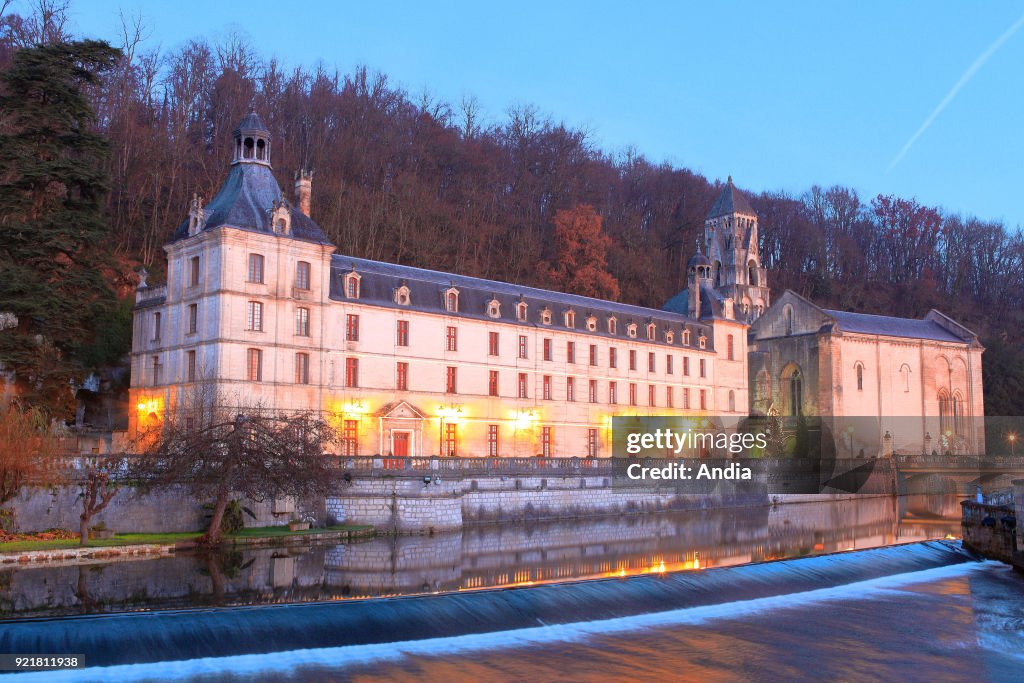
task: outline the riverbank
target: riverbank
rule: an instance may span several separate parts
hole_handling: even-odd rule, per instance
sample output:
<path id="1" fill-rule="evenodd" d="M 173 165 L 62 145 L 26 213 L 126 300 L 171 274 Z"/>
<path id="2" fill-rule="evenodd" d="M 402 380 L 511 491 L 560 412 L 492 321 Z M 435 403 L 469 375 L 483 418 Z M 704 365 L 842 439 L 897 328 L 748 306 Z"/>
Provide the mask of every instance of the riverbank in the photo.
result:
<path id="1" fill-rule="evenodd" d="M 172 532 L 148 534 L 118 534 L 111 538 L 90 540 L 86 546 L 81 546 L 78 539 L 28 540 L 0 543 L 0 564 L 25 564 L 127 559 L 143 559 L 162 556 L 178 551 L 195 549 L 203 532 Z M 226 535 L 220 545 L 224 547 L 288 544 L 297 540 L 348 542 L 372 537 L 375 529 L 366 525 L 340 525 L 330 527 L 291 531 L 287 526 L 247 528 L 233 534 Z"/>

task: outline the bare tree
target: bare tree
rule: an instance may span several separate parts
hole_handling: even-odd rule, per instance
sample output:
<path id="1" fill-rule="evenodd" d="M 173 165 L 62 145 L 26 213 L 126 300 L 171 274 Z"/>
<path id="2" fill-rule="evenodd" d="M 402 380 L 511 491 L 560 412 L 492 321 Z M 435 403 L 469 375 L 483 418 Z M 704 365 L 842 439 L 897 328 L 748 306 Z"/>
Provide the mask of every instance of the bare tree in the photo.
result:
<path id="1" fill-rule="evenodd" d="M 326 455 L 328 447 L 337 441 L 334 429 L 316 413 L 277 414 L 257 406 L 238 413 L 220 403 L 211 403 L 209 393 L 192 398 L 181 410 L 168 414 L 159 430 L 143 436 L 140 442 L 139 455 L 130 468 L 130 475 L 144 490 L 184 485 L 199 499 L 213 499 L 214 505 L 209 527 L 202 541 L 211 545 L 220 542 L 222 519 L 231 496 L 242 496 L 258 501 L 285 496 L 302 497 L 330 494 L 336 478 L 336 469 Z"/>
<path id="2" fill-rule="evenodd" d="M 117 493 L 118 489 L 117 483 L 111 480 L 112 471 L 119 466 L 120 461 L 112 459 L 103 459 L 98 462 L 87 467 L 84 476 L 81 495 L 83 502 L 80 517 L 80 545 L 85 546 L 89 538 L 89 526 L 94 516 L 107 507 Z"/>
<path id="3" fill-rule="evenodd" d="M 0 506 L 10 501 L 27 485 L 42 485 L 53 483 L 59 478 L 58 457 L 58 442 L 49 431 L 45 414 L 38 408 L 23 409 L 14 402 L 7 406 L 0 405 Z"/>

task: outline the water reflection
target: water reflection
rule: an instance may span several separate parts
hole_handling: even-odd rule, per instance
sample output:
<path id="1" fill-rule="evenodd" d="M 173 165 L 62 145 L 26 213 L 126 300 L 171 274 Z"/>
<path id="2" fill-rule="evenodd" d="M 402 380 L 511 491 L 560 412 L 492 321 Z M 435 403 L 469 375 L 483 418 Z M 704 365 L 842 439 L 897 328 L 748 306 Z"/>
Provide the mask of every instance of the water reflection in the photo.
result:
<path id="1" fill-rule="evenodd" d="M 724 566 L 959 535 L 959 505 L 956 496 L 913 496 L 901 498 L 884 497 L 739 509 L 716 509 L 518 525 L 481 525 L 430 537 L 382 537 L 351 545 L 302 545 L 209 553 L 182 553 L 162 559 L 0 570 L 0 617 L 11 618 L 205 606 L 283 603 L 429 593 Z"/>

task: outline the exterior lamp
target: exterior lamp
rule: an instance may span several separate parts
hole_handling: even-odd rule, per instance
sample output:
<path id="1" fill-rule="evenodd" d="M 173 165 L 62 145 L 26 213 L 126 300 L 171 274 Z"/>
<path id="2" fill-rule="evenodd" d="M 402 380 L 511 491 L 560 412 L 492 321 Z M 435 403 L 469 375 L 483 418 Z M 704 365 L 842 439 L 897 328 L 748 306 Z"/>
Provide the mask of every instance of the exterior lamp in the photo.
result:
<path id="1" fill-rule="evenodd" d="M 1009 442 L 1011 451 L 1011 456 L 1015 456 L 1015 443 L 1018 437 L 1016 433 L 1012 432 L 1007 435 L 1007 441 Z"/>

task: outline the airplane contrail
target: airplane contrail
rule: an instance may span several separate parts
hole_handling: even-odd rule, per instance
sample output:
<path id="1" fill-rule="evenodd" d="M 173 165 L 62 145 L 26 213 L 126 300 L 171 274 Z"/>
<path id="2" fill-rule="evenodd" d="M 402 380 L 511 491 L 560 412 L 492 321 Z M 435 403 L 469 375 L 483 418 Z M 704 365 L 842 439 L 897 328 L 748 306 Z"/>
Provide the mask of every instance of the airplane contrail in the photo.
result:
<path id="1" fill-rule="evenodd" d="M 981 54 L 976 59 L 962 75 L 942 100 L 905 144 L 886 169 L 886 174 L 899 163 L 918 139 L 930 126 L 938 116 L 995 52 L 1019 30 L 1024 24 L 1024 16 L 1022 16 Z"/>

